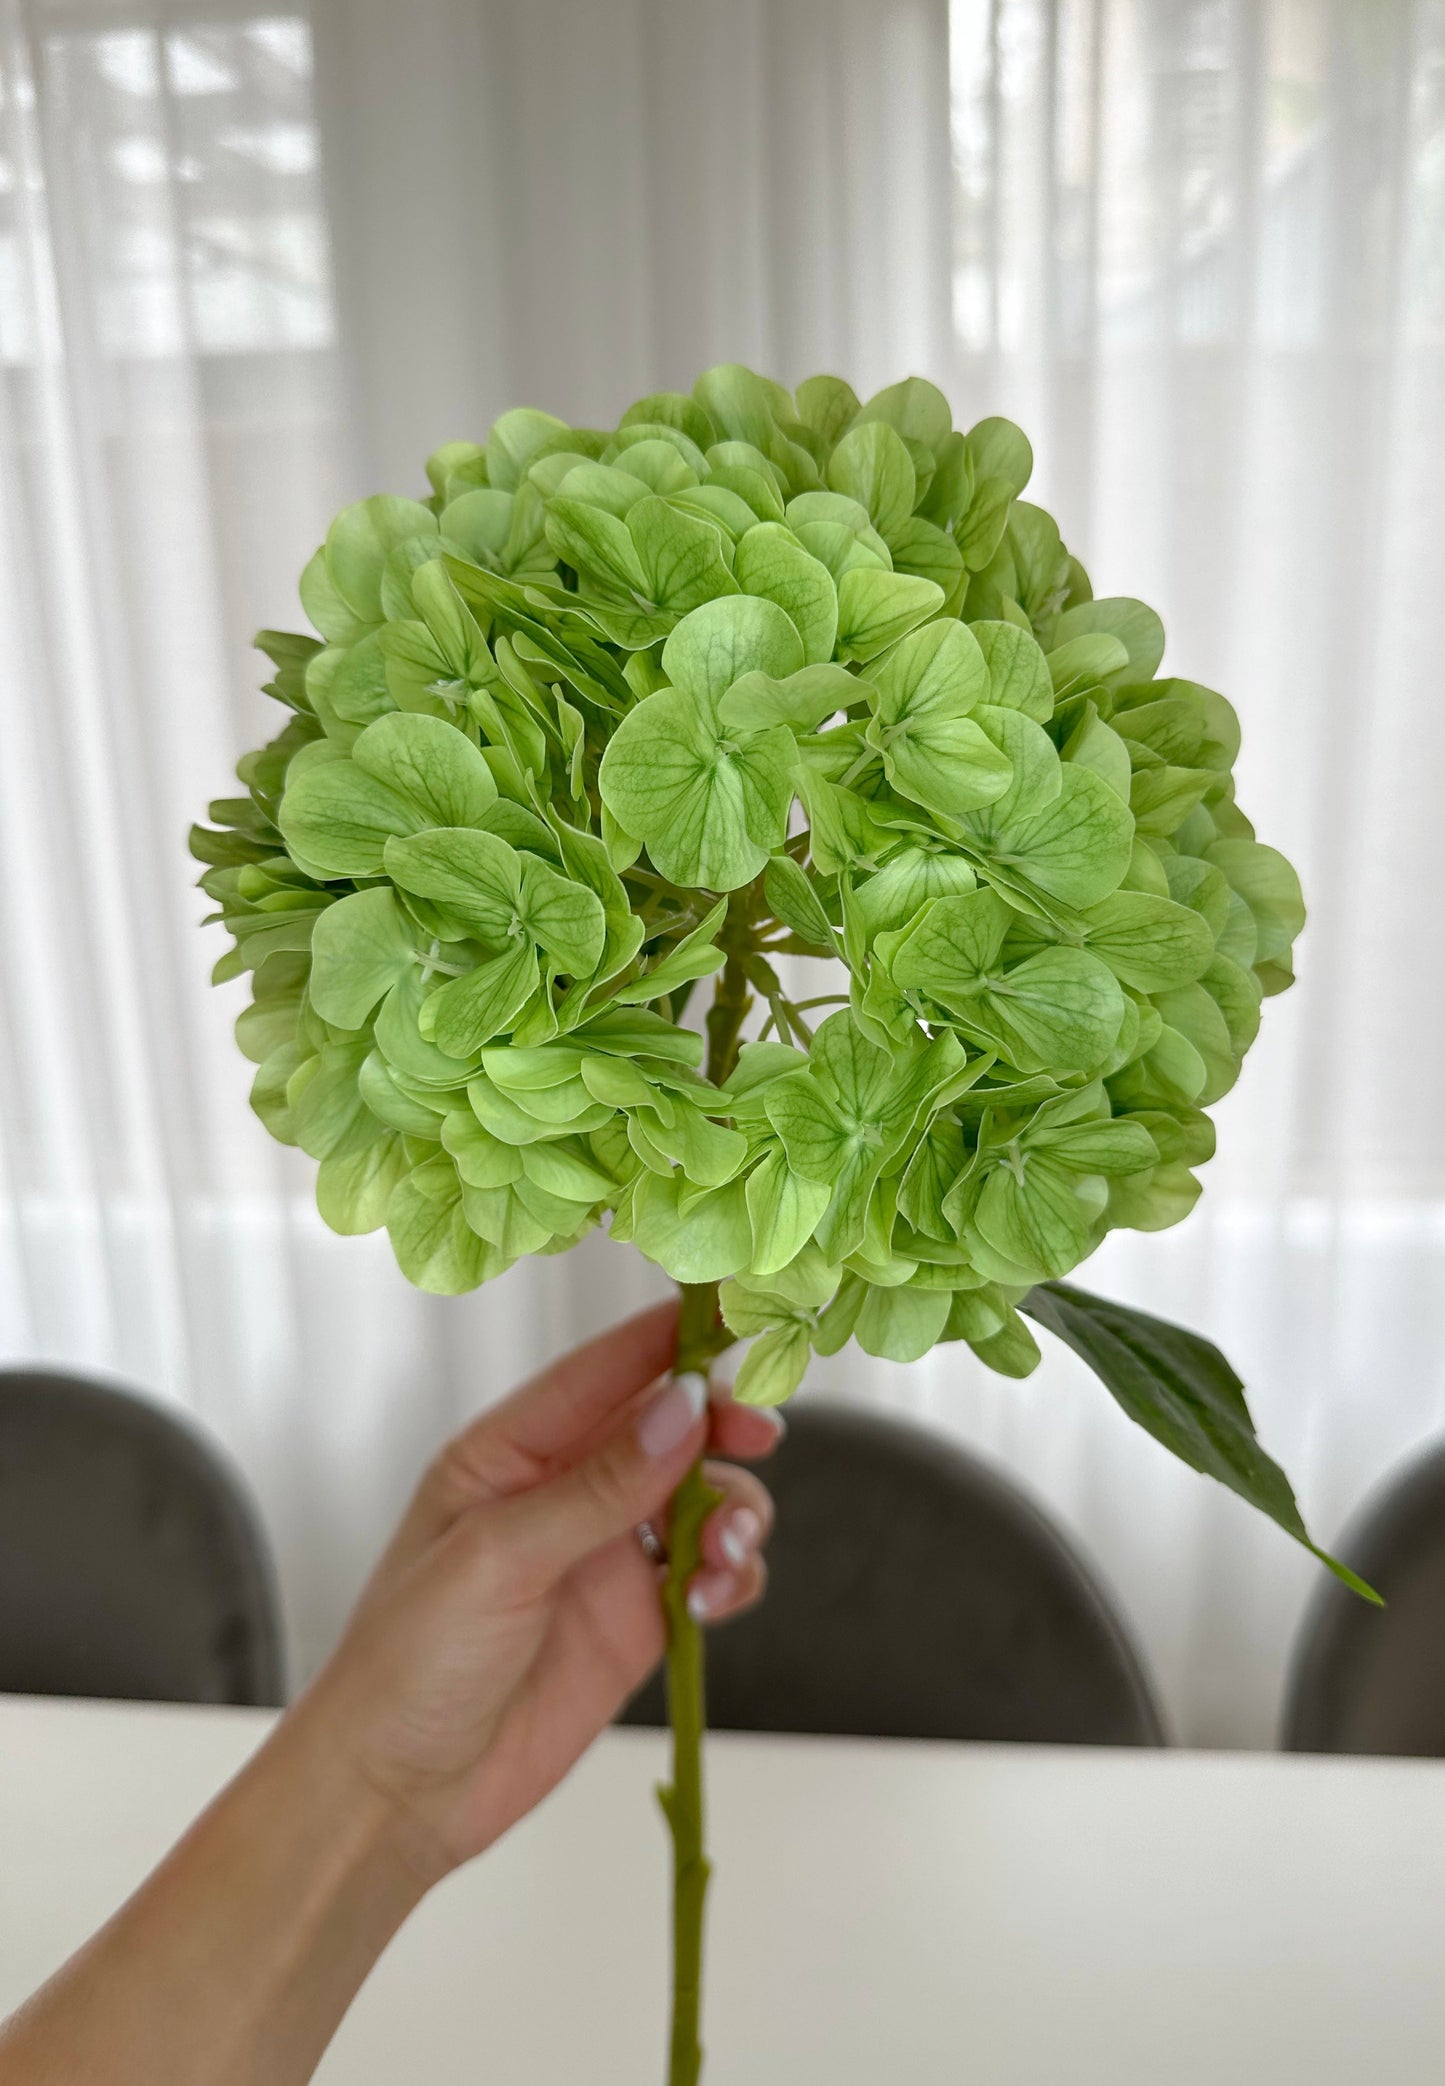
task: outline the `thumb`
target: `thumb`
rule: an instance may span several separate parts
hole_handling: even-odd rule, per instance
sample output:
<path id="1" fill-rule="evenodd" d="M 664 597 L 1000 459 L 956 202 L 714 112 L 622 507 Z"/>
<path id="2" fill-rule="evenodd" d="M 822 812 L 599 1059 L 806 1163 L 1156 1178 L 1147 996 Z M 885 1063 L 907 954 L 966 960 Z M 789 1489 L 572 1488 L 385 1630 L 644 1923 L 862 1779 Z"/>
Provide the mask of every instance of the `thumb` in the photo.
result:
<path id="1" fill-rule="evenodd" d="M 532 1595 L 557 1582 L 580 1561 L 660 1509 L 703 1447 L 708 1384 L 703 1374 L 691 1372 L 669 1379 L 630 1421 L 581 1461 L 548 1483 L 488 1506 L 489 1541 L 508 1562 L 508 1579 Z"/>

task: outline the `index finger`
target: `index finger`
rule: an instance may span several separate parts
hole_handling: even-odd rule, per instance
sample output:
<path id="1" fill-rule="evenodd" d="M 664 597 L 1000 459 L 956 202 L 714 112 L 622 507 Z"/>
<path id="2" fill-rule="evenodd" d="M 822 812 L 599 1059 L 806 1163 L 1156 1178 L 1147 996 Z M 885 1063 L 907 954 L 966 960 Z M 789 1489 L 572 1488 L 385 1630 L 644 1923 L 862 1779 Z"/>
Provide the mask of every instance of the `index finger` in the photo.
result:
<path id="1" fill-rule="evenodd" d="M 570 1450 L 580 1450 L 600 1428 L 605 1428 L 629 1400 L 668 1369 L 675 1356 L 680 1302 L 675 1296 L 620 1323 L 543 1369 L 483 1415 L 459 1439 L 459 1448 L 478 1436 L 477 1445 L 496 1455 L 504 1446 L 514 1456 L 533 1459 L 536 1467 L 525 1482 L 534 1482 Z"/>
<path id="2" fill-rule="evenodd" d="M 675 1354 L 678 1300 L 671 1299 L 633 1316 L 555 1361 L 479 1416 L 445 1446 L 428 1471 L 387 1554 L 391 1564 L 441 1535 L 462 1513 L 482 1501 L 526 1490 L 575 1460 L 639 1392 L 667 1370 Z"/>

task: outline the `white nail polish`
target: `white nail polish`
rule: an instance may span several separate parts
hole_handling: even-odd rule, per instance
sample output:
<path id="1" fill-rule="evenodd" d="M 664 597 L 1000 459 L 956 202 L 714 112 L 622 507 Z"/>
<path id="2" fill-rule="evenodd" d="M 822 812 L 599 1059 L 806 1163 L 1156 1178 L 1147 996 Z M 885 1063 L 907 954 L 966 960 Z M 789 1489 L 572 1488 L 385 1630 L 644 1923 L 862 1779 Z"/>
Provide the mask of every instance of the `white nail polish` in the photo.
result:
<path id="1" fill-rule="evenodd" d="M 685 1391 L 694 1419 L 701 1415 L 707 1402 L 709 1387 L 707 1377 L 699 1371 L 682 1372 L 673 1378 L 673 1383 Z"/>
<path id="2" fill-rule="evenodd" d="M 724 1555 L 733 1566 L 740 1568 L 744 1566 L 757 1547 L 761 1534 L 761 1525 L 756 1514 L 750 1508 L 742 1507 L 729 1516 L 723 1526 L 719 1539 L 719 1545 Z"/>
<path id="3" fill-rule="evenodd" d="M 712 1611 L 706 1584 L 695 1584 L 688 1592 L 687 1603 L 688 1613 L 694 1622 L 700 1623 L 707 1620 Z"/>
<path id="4" fill-rule="evenodd" d="M 692 1430 L 703 1410 L 706 1400 L 706 1379 L 696 1372 L 687 1372 L 674 1378 L 642 1415 L 637 1427 L 637 1439 L 644 1453 L 650 1457 L 659 1458 L 670 1454 Z"/>

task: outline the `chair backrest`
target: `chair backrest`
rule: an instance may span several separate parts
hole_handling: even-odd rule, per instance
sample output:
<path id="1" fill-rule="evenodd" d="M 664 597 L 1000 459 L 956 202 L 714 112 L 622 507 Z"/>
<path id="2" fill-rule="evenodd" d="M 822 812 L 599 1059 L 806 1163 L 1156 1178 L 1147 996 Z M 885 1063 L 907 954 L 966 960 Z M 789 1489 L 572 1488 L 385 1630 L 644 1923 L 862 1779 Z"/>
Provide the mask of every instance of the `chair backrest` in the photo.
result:
<path id="1" fill-rule="evenodd" d="M 1385 1600 L 1384 1608 L 1375 1608 L 1322 1574 L 1296 1641 L 1282 1725 L 1281 1745 L 1289 1751 L 1445 1757 L 1445 1449 L 1443 1445 L 1414 1461 L 1369 1502 L 1340 1541 L 1340 1551 Z"/>
<path id="2" fill-rule="evenodd" d="M 766 1602 L 709 1639 L 708 1719 L 720 1729 L 900 1737 L 1151 1745 L 1164 1743 L 1160 1720 L 1140 1662 L 1104 1591 L 1061 1534 L 1012 1484 L 948 1441 L 903 1420 L 803 1399 L 789 1409 L 789 1433 L 765 1474 L 778 1506 Z M 662 1686 L 655 1680 L 629 1705 L 624 1722 L 662 1722 Z"/>
<path id="3" fill-rule="evenodd" d="M 0 1370 L 0 1692 L 273 1706 L 283 1699 L 280 1637 L 270 1557 L 253 1511 L 235 1478 L 199 1434 L 152 1403 L 99 1382 L 45 1370 Z"/>

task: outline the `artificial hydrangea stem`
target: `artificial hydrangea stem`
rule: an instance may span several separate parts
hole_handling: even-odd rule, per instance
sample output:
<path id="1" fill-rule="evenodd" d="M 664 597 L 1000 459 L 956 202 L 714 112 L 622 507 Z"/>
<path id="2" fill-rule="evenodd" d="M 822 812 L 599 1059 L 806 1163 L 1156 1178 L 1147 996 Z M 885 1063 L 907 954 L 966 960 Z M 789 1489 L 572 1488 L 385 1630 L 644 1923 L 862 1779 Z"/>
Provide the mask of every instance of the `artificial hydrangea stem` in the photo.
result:
<path id="1" fill-rule="evenodd" d="M 687 1607 L 687 1585 L 700 1564 L 702 1525 L 719 1495 L 707 1484 L 701 1460 L 691 1468 L 672 1499 L 668 1532 L 668 1564 L 662 1596 L 667 1632 L 666 1676 L 669 1720 L 672 1736 L 672 1780 L 658 1791 L 673 1841 L 673 1995 L 668 2086 L 696 2086 L 701 2070 L 700 2012 L 704 1906 L 711 1869 L 705 1851 L 703 1736 L 706 1724 L 704 1643 L 701 1628 Z M 683 1286 L 675 1372 L 705 1371 L 719 1344 L 716 1283 Z"/>
<path id="2" fill-rule="evenodd" d="M 670 1561 L 664 1601 L 668 1629 L 667 1686 L 672 1742 L 672 1780 L 658 1791 L 673 1841 L 673 1982 L 668 2086 L 696 2086 L 702 2067 L 700 2025 L 704 1907 L 711 1867 L 705 1852 L 703 1737 L 705 1726 L 704 1652 L 701 1628 L 687 1610 L 686 1577 L 698 1560 L 700 1529 L 713 1496 L 696 1465 L 675 1494 L 670 1523 Z"/>
<path id="3" fill-rule="evenodd" d="M 658 1790 L 673 1842 L 673 1997 L 668 2086 L 696 2086 L 702 2067 L 700 2028 L 704 1906 L 711 1867 L 705 1852 L 703 1738 L 706 1724 L 704 1640 L 700 1626 L 688 1609 L 688 1586 L 701 1561 L 701 1535 L 706 1516 L 720 1496 L 707 1484 L 701 1461 L 690 1470 L 670 1502 L 667 1566 L 662 1597 L 667 1636 L 666 1673 L 669 1722 L 672 1734 L 672 1781 Z M 750 1003 L 745 964 L 751 945 L 751 907 L 746 893 L 736 893 L 722 939 L 729 952 L 706 1019 L 708 1079 L 721 1086 L 737 1061 L 743 1023 Z M 718 1319 L 718 1282 L 682 1285 L 674 1374 L 707 1373 L 712 1357 L 732 1340 Z"/>

